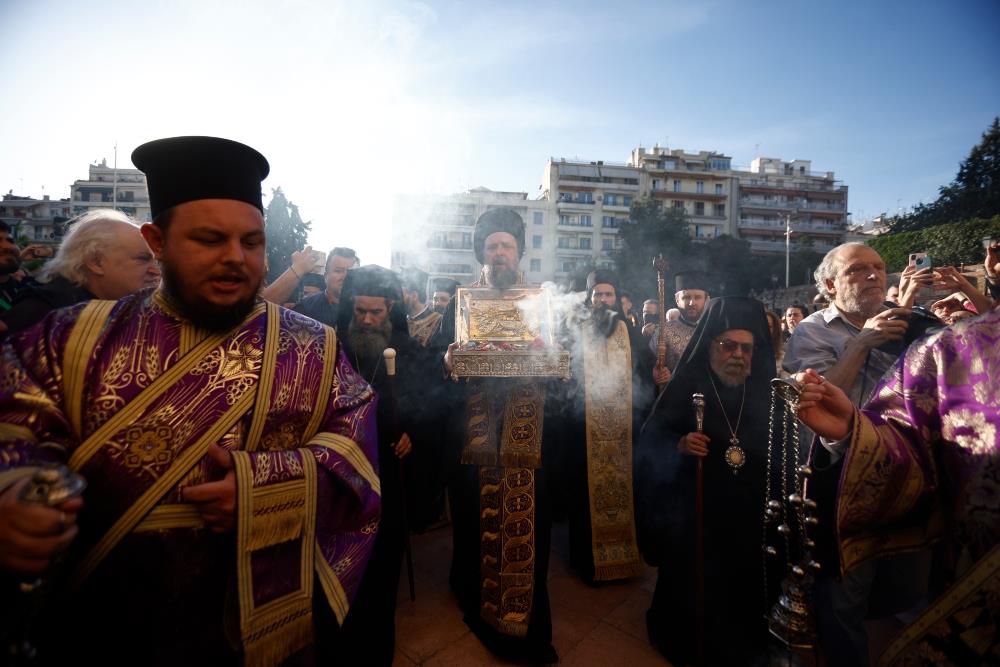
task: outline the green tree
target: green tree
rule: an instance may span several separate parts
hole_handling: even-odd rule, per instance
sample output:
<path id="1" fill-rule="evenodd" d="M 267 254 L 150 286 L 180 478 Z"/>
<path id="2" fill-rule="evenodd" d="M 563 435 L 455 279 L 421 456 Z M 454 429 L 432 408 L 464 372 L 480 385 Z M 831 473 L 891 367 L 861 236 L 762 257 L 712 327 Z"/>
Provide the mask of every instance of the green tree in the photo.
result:
<path id="1" fill-rule="evenodd" d="M 272 190 L 272 197 L 265 211 L 265 228 L 267 236 L 268 282 L 272 281 L 290 266 L 292 253 L 302 249 L 306 244 L 312 222 L 303 222 L 296 205 L 287 199 L 280 186 Z"/>
<path id="2" fill-rule="evenodd" d="M 672 208 L 665 209 L 660 202 L 650 198 L 637 198 L 631 204 L 629 220 L 619 231 L 623 246 L 614 259 L 622 286 L 636 295 L 657 295 L 657 276 L 652 267 L 653 258 L 662 253 L 669 263 L 668 277 L 680 269 L 703 268 L 689 256 L 688 251 L 691 246 L 688 221 L 683 212 Z M 672 287 L 668 285 L 668 292 L 672 292 Z"/>
<path id="3" fill-rule="evenodd" d="M 973 147 L 968 157 L 960 164 L 958 172 L 952 184 L 940 187 L 938 199 L 928 205 L 919 204 L 910 215 L 899 216 L 889 223 L 893 232 L 913 231 L 937 225 L 978 218 L 989 218 L 1000 213 L 1000 117 L 996 117 L 982 137 L 980 143 Z"/>
<path id="4" fill-rule="evenodd" d="M 889 272 L 897 272 L 906 267 L 909 253 L 926 252 L 935 266 L 977 264 L 983 261 L 985 251 L 982 246 L 982 239 L 986 237 L 1000 238 L 1000 215 L 995 215 L 990 218 L 977 218 L 933 226 L 913 231 L 885 234 L 868 242 L 882 257 Z"/>

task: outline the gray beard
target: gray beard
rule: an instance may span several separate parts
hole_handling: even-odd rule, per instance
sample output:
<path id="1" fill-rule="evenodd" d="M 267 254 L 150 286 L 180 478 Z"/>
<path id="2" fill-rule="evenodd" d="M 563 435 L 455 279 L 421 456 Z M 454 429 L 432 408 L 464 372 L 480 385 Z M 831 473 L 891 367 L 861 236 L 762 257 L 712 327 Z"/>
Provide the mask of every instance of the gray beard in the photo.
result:
<path id="1" fill-rule="evenodd" d="M 726 387 L 733 388 L 743 386 L 750 374 L 750 366 L 748 363 L 742 371 L 730 372 L 724 364 L 722 368 L 716 368 L 713 364 L 711 368 L 713 373 Z"/>
<path id="2" fill-rule="evenodd" d="M 849 294 L 845 293 L 843 298 L 846 308 L 849 313 L 855 313 L 868 319 L 876 315 L 884 309 L 884 292 L 881 299 L 869 298 L 863 298 L 859 295 Z"/>
<path id="3" fill-rule="evenodd" d="M 359 365 L 369 365 L 376 363 L 388 346 L 392 330 L 391 322 L 388 317 L 379 328 L 373 330 L 364 328 L 352 319 L 348 329 L 348 343 Z"/>
<path id="4" fill-rule="evenodd" d="M 500 289 L 506 289 L 516 284 L 517 278 L 517 270 L 506 267 L 499 268 L 493 265 L 486 265 L 486 281 L 493 287 Z"/>

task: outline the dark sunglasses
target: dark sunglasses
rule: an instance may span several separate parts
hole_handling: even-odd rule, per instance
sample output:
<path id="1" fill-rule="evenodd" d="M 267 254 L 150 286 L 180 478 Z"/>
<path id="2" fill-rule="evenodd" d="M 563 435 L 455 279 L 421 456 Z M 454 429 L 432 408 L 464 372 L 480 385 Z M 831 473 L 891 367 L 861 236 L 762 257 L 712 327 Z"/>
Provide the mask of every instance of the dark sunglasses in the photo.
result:
<path id="1" fill-rule="evenodd" d="M 725 353 L 730 354 L 734 353 L 738 348 L 742 350 L 743 354 L 748 356 L 752 355 L 755 346 L 751 343 L 741 343 L 728 339 L 721 339 L 716 341 L 719 346 Z"/>

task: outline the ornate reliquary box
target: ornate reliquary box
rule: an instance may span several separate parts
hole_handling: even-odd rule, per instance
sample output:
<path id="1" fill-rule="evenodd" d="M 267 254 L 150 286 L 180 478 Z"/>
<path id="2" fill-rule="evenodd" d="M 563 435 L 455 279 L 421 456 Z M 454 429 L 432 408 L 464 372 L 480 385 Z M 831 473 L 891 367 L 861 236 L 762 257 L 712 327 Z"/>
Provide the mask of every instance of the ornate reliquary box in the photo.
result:
<path id="1" fill-rule="evenodd" d="M 458 347 L 453 353 L 454 374 L 458 377 L 549 377 L 568 378 L 570 374 L 569 355 L 555 343 L 555 322 L 550 293 L 542 287 L 517 287 L 501 290 L 488 287 L 458 287 L 456 295 L 456 340 Z"/>

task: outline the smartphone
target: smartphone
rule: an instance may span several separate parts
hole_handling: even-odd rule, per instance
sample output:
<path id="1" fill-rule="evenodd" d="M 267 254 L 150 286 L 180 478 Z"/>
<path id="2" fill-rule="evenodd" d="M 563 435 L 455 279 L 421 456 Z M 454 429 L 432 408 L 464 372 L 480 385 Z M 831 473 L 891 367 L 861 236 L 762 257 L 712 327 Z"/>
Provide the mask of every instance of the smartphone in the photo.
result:
<path id="1" fill-rule="evenodd" d="M 932 262 L 930 256 L 923 252 L 919 252 L 917 253 L 910 253 L 908 262 L 909 266 L 913 266 L 918 271 L 925 268 L 932 268 Z"/>

